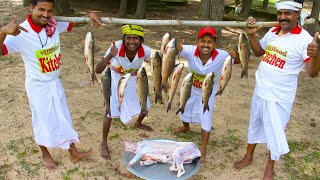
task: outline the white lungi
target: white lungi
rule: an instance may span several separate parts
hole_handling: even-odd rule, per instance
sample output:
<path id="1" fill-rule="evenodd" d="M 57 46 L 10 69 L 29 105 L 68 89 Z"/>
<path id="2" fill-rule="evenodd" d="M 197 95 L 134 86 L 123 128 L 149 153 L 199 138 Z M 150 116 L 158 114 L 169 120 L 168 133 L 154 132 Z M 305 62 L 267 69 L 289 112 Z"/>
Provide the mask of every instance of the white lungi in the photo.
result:
<path id="1" fill-rule="evenodd" d="M 191 95 L 189 99 L 187 101 L 184 111 L 184 113 L 180 113 L 180 118 L 183 122 L 188 123 L 195 123 L 199 124 L 200 123 L 203 130 L 207 132 L 211 132 L 212 122 L 212 113 L 214 109 L 215 96 L 216 88 L 213 89 L 211 96 L 210 95 L 208 106 L 209 104 L 209 110 L 204 113 L 203 112 L 202 93 L 202 89 L 198 88 L 192 87 Z M 216 87 L 218 86 L 213 86 Z"/>
<path id="2" fill-rule="evenodd" d="M 248 143 L 250 144 L 263 143 L 267 143 L 267 148 L 271 151 L 271 160 L 279 160 L 281 155 L 289 152 L 289 148 L 285 134 L 286 125 L 289 120 L 292 106 L 294 102 L 280 102 L 268 101 L 263 99 L 259 97 L 255 94 L 253 94 L 251 105 L 250 117 L 250 121 L 248 133 Z"/>
<path id="3" fill-rule="evenodd" d="M 32 114 L 32 120 L 33 130 L 35 138 L 36 143 L 41 146 L 48 148 L 54 148 L 69 149 L 71 143 L 75 142 L 79 142 L 78 134 L 73 128 L 70 114 L 68 110 L 66 99 L 63 87 L 59 77 L 51 81 L 47 81 L 43 82 L 39 81 L 31 81 L 26 78 L 25 84 L 28 97 Z"/>
<path id="4" fill-rule="evenodd" d="M 139 116 L 141 112 L 141 107 L 137 94 L 136 90 L 137 82 L 136 80 L 137 76 L 131 76 L 129 80 L 125 89 L 124 96 L 122 102 L 120 111 L 119 112 L 118 91 L 118 84 L 121 77 L 121 75 L 113 70 L 111 72 L 112 77 L 111 90 L 112 94 L 111 95 L 110 102 L 111 118 L 120 118 L 120 119 L 124 124 L 128 124 L 129 123 L 135 118 Z M 151 105 L 149 98 L 147 98 L 147 109 L 149 112 Z"/>

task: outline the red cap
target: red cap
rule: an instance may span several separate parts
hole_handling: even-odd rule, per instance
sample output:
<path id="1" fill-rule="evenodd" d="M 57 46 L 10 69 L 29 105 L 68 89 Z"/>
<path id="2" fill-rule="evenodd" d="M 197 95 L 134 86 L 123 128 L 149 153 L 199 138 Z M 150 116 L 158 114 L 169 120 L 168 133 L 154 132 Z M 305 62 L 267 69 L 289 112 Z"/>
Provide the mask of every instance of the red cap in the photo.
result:
<path id="1" fill-rule="evenodd" d="M 198 38 L 202 38 L 205 34 L 208 34 L 214 37 L 215 39 L 217 37 L 216 32 L 216 30 L 214 28 L 210 27 L 204 27 L 200 29 L 198 36 Z"/>

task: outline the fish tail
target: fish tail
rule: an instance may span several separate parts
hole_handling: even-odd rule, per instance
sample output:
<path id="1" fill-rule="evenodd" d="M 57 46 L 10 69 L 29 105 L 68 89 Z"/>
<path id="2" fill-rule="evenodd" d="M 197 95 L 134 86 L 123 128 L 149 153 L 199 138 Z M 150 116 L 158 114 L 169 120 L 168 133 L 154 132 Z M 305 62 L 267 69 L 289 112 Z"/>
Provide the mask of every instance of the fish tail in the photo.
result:
<path id="1" fill-rule="evenodd" d="M 221 96 L 222 95 L 222 91 L 220 89 L 216 94 L 215 96 L 220 95 Z"/>
<path id="2" fill-rule="evenodd" d="M 167 112 L 170 110 L 171 110 L 171 108 L 172 102 L 170 102 L 168 103 Z"/>
<path id="3" fill-rule="evenodd" d="M 210 110 L 208 105 L 204 105 L 203 112 L 204 114 L 206 110 L 210 111 Z"/>
<path id="4" fill-rule="evenodd" d="M 245 78 L 248 78 L 248 73 L 247 69 L 243 69 L 241 75 L 241 80 L 245 75 Z"/>
<path id="5" fill-rule="evenodd" d="M 167 83 L 161 83 L 160 89 L 160 93 L 163 89 L 167 95 L 168 91 L 168 87 Z"/>
<path id="6" fill-rule="evenodd" d="M 177 115 L 180 111 L 183 115 L 184 111 L 184 108 L 179 108 L 177 112 L 176 113 Z"/>
<path id="7" fill-rule="evenodd" d="M 155 99 L 155 103 L 156 103 L 160 102 L 158 103 L 163 104 L 162 99 L 161 91 L 157 93 L 156 92 Z"/>

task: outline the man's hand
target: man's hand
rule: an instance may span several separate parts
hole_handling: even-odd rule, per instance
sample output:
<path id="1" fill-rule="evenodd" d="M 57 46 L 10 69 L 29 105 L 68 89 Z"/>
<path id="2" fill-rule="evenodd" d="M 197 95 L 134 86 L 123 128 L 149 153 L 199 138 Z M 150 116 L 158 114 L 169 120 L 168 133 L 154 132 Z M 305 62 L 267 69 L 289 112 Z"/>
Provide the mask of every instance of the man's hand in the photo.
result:
<path id="1" fill-rule="evenodd" d="M 25 28 L 21 27 L 20 25 L 16 23 L 16 19 L 17 21 L 15 14 L 14 16 L 10 23 L 5 26 L 2 27 L 0 33 L 0 35 L 5 34 L 12 35 L 16 36 L 16 35 L 20 34 L 21 31 L 28 32 Z"/>
<path id="2" fill-rule="evenodd" d="M 177 44 L 177 50 L 178 50 L 177 54 L 178 54 L 183 50 L 183 46 L 181 45 L 184 45 L 185 41 L 185 39 L 182 39 L 180 43 Z"/>
<path id="3" fill-rule="evenodd" d="M 314 37 L 311 43 L 308 45 L 307 50 L 307 55 L 311 57 L 318 56 L 319 56 L 319 49 L 317 41 L 318 40 L 319 32 L 317 32 Z"/>
<path id="4" fill-rule="evenodd" d="M 235 60 L 235 64 L 236 64 L 240 63 L 239 54 L 231 44 L 229 44 L 229 55 Z"/>
<path id="5" fill-rule="evenodd" d="M 90 23 L 92 27 L 94 23 L 95 25 L 96 23 L 97 29 L 100 25 L 105 26 L 105 24 L 101 22 L 101 17 L 97 15 L 98 14 L 91 12 L 93 13 L 89 13 L 88 16 L 90 19 Z"/>
<path id="6" fill-rule="evenodd" d="M 250 35 L 254 35 L 260 31 L 263 27 L 264 26 L 261 26 L 257 27 L 248 27 L 246 28 L 246 32 L 250 37 Z M 250 25 L 251 23 L 251 25 L 256 23 L 256 19 L 252 17 L 249 17 L 248 20 L 247 20 Z"/>
<path id="7" fill-rule="evenodd" d="M 110 51 L 109 56 L 112 58 L 117 55 L 118 51 L 118 49 L 115 44 L 115 42 L 113 39 Z"/>

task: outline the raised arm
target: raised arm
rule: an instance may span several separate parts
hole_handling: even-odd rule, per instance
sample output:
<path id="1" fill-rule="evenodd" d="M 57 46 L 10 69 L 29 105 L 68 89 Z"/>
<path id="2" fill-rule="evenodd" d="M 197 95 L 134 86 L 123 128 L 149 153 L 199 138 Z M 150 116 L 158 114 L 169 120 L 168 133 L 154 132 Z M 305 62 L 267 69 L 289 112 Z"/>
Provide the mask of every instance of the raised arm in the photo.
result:
<path id="1" fill-rule="evenodd" d="M 307 49 L 307 53 L 311 58 L 310 60 L 305 63 L 306 69 L 307 72 L 310 77 L 314 77 L 318 76 L 320 69 L 320 61 L 319 48 L 317 43 L 318 35 L 319 37 L 319 32 L 317 32 L 314 37 L 311 43 L 308 45 Z"/>
<path id="2" fill-rule="evenodd" d="M 24 28 L 20 26 L 20 25 L 16 23 L 16 16 L 14 16 L 10 23 L 2 27 L 1 26 L 0 33 L 0 55 L 3 55 L 2 48 L 3 50 L 3 43 L 6 37 L 6 35 L 11 35 L 15 36 L 19 34 L 20 34 L 21 31 L 29 32 Z"/>
<path id="3" fill-rule="evenodd" d="M 90 18 L 90 25 L 93 26 L 95 24 L 97 28 L 101 25 L 104 26 L 105 26 L 105 24 L 101 22 L 101 17 L 97 15 L 98 14 L 91 12 L 93 13 L 89 13 L 87 16 Z M 80 26 L 86 24 L 84 23 L 74 23 L 74 25 L 75 27 Z"/>
<path id="4" fill-rule="evenodd" d="M 118 51 L 118 49 L 115 44 L 115 43 L 114 39 L 112 42 L 112 46 L 111 47 L 110 52 L 107 56 L 102 59 L 102 61 L 97 64 L 95 71 L 98 75 L 99 74 L 103 72 L 107 65 L 113 57 L 117 55 Z"/>
<path id="5" fill-rule="evenodd" d="M 265 52 L 262 48 L 256 36 L 256 32 L 257 34 L 262 28 L 262 26 L 255 28 L 249 28 L 248 26 L 247 31 L 247 33 L 248 35 L 251 48 L 256 56 L 262 56 Z M 249 17 L 248 19 L 248 23 L 251 24 L 255 24 L 256 22 L 256 21 L 253 17 Z"/>

